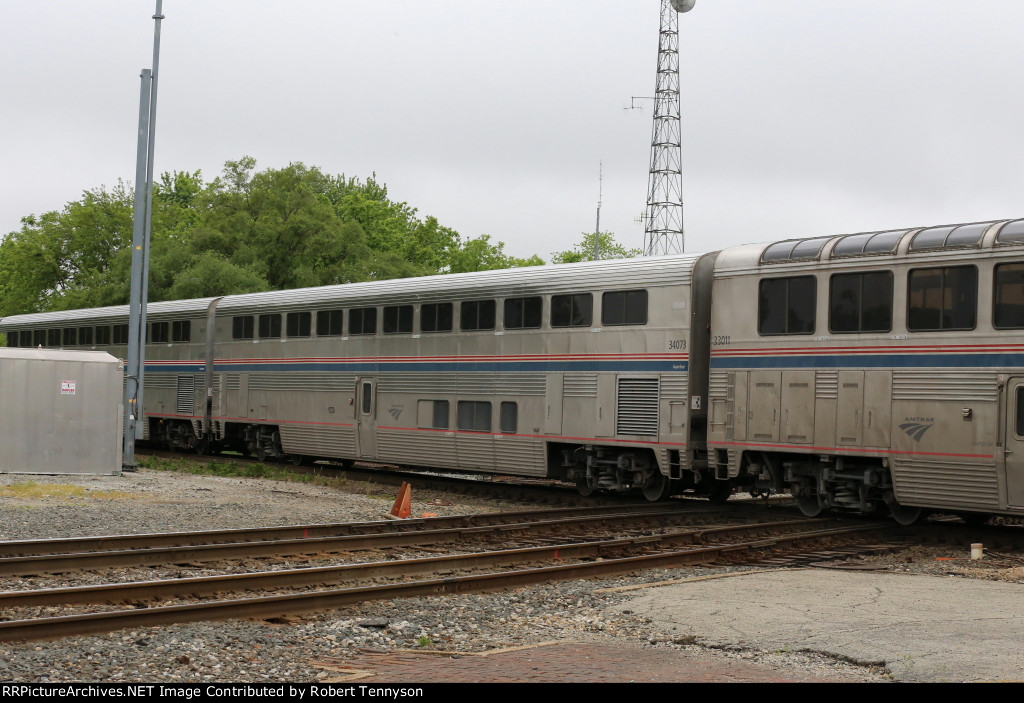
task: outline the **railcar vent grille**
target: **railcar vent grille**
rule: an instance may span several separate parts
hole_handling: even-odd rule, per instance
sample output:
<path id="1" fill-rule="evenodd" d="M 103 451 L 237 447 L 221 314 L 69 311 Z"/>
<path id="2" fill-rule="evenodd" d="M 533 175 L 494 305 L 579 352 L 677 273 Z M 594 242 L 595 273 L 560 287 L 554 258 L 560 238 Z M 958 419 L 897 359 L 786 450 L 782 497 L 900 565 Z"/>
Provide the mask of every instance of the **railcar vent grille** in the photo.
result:
<path id="1" fill-rule="evenodd" d="M 451 373 L 425 373 L 395 373 L 382 375 L 379 380 L 378 391 L 384 393 L 412 393 L 435 394 L 449 394 L 455 391 L 457 374 Z"/>
<path id="2" fill-rule="evenodd" d="M 545 395 L 546 389 L 545 375 L 530 373 L 499 373 L 494 376 L 494 392 L 498 395 Z"/>
<path id="3" fill-rule="evenodd" d="M 177 391 L 176 395 L 177 401 L 177 413 L 191 415 L 194 411 L 195 404 L 194 400 L 195 380 L 193 376 L 179 376 L 177 379 Z"/>
<path id="4" fill-rule="evenodd" d="M 597 397 L 597 374 L 566 373 L 563 377 L 563 385 L 565 397 Z"/>
<path id="5" fill-rule="evenodd" d="M 686 401 L 688 388 L 687 377 L 685 374 L 667 374 L 662 376 L 660 390 L 662 399 L 676 401 Z"/>
<path id="6" fill-rule="evenodd" d="M 734 382 L 734 374 L 722 371 L 712 371 L 709 375 L 709 398 L 725 398 L 727 395 L 727 390 Z"/>
<path id="7" fill-rule="evenodd" d="M 971 400 L 995 402 L 998 397 L 997 375 L 990 373 L 974 373 L 961 371 L 941 372 L 926 372 L 898 371 L 893 373 L 893 400 L 936 400 L 959 401 Z"/>
<path id="8" fill-rule="evenodd" d="M 236 391 L 240 390 L 241 384 L 241 379 L 240 374 L 229 373 L 224 375 L 225 379 L 225 389 L 229 391 Z"/>
<path id="9" fill-rule="evenodd" d="M 619 378 L 618 383 L 617 406 L 617 433 L 627 435 L 658 436 L 659 378 Z"/>
<path id="10" fill-rule="evenodd" d="M 145 375 L 145 385 L 147 389 L 154 389 L 158 388 L 169 389 L 177 388 L 178 384 L 177 382 L 178 376 L 170 373 L 150 372 Z"/>
<path id="11" fill-rule="evenodd" d="M 821 399 L 838 399 L 838 372 L 834 371 L 817 371 L 815 374 L 815 380 L 816 398 Z"/>
<path id="12" fill-rule="evenodd" d="M 287 372 L 285 373 L 251 373 L 249 377 L 249 389 L 255 391 L 295 391 L 318 392 L 340 392 L 351 391 L 354 387 L 354 375 L 322 372 Z"/>

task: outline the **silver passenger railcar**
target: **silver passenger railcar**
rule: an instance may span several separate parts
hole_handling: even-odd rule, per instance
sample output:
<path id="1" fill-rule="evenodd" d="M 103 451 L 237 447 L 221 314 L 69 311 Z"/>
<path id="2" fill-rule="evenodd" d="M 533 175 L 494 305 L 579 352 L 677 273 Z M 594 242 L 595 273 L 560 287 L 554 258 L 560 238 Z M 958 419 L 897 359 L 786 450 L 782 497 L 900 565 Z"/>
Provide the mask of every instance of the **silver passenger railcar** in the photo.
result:
<path id="1" fill-rule="evenodd" d="M 961 513 L 968 519 L 988 513 L 1024 515 L 1024 219 L 835 236 L 729 248 L 718 255 L 714 271 L 709 389 L 710 403 L 708 444 L 715 478 L 747 487 L 754 494 L 790 491 L 808 516 L 833 507 L 868 512 L 887 507 L 899 523 L 911 523 L 930 510 Z"/>
<path id="2" fill-rule="evenodd" d="M 604 261 L 374 282 L 153 304 L 149 305 L 144 407 L 146 438 L 200 451 L 231 449 L 264 458 L 363 460 L 415 466 L 557 478 L 575 482 L 581 491 L 640 489 L 652 501 L 674 490 L 717 488 L 706 470 L 706 409 L 712 255 Z M 0 322 L 10 345 L 102 349 L 124 356 L 127 339 L 127 306 L 15 316 Z"/>

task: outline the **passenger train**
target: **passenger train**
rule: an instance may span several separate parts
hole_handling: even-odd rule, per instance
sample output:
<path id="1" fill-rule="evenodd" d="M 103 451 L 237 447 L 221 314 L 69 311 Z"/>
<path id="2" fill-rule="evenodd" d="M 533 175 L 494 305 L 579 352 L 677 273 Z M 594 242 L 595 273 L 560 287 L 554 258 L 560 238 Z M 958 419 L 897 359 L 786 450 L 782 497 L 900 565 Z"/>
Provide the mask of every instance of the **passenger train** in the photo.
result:
<path id="1" fill-rule="evenodd" d="M 1001 221 L 842 235 L 733 247 L 706 254 L 603 261 L 374 282 L 149 304 L 145 377 L 145 438 L 201 452 L 227 450 L 304 462 L 319 458 L 552 478 L 573 482 L 582 493 L 639 491 L 651 501 L 686 491 L 722 500 L 738 489 L 757 495 L 790 493 L 807 516 L 835 508 L 869 514 L 884 510 L 906 525 L 935 510 L 971 517 L 1024 514 L 1024 220 Z M 103 349 L 118 357 L 126 355 L 128 306 L 11 316 L 0 321 L 9 346 Z"/>

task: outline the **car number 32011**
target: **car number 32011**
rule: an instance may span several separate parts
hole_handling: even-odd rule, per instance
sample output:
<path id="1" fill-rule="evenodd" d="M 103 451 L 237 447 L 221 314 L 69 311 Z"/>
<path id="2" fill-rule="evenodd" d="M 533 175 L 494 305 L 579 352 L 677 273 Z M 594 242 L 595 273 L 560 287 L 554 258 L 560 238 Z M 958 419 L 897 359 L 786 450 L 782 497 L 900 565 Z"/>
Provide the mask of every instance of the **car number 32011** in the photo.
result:
<path id="1" fill-rule="evenodd" d="M 687 345 L 686 340 L 668 340 L 668 350 L 685 350 Z"/>

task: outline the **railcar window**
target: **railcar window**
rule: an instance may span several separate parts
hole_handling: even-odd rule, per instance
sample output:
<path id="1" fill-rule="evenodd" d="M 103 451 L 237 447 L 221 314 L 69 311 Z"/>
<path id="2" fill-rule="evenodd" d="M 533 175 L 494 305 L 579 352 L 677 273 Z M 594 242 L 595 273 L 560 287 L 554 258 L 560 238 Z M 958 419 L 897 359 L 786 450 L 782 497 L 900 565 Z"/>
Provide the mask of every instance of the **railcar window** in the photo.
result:
<path id="1" fill-rule="evenodd" d="M 491 330 L 495 329 L 496 313 L 496 304 L 494 300 L 464 301 L 460 306 L 460 329 L 464 331 Z"/>
<path id="2" fill-rule="evenodd" d="M 986 230 L 994 223 L 990 222 L 985 222 L 956 226 L 948 226 L 934 227 L 923 230 L 914 236 L 909 248 L 910 251 L 917 251 L 929 249 L 961 247 L 968 246 L 977 246 Z"/>
<path id="3" fill-rule="evenodd" d="M 893 276 L 890 271 L 840 274 L 832 276 L 830 283 L 829 316 L 829 328 L 834 333 L 883 332 L 891 331 L 892 323 Z"/>
<path id="4" fill-rule="evenodd" d="M 502 402 L 500 405 L 500 432 L 508 434 L 515 434 L 517 431 L 517 423 L 518 407 L 516 402 Z"/>
<path id="5" fill-rule="evenodd" d="M 254 339 L 254 318 L 251 314 L 247 316 L 237 316 L 233 317 L 232 326 L 232 338 L 237 340 L 240 339 Z"/>
<path id="6" fill-rule="evenodd" d="M 174 321 L 172 324 L 172 342 L 190 342 L 191 334 L 191 321 Z"/>
<path id="7" fill-rule="evenodd" d="M 6 347 L 19 347 L 19 337 L 17 332 L 7 332 L 6 338 L 7 340 Z"/>
<path id="8" fill-rule="evenodd" d="M 372 388 L 372 382 L 367 381 L 367 382 L 362 383 L 362 397 L 361 402 L 362 412 L 365 416 L 371 414 L 372 410 L 372 399 L 373 395 Z"/>
<path id="9" fill-rule="evenodd" d="M 371 335 L 376 334 L 377 326 L 377 308 L 357 308 L 349 311 L 349 335 Z"/>
<path id="10" fill-rule="evenodd" d="M 413 306 L 409 305 L 402 306 L 388 306 L 383 309 L 383 334 L 411 333 L 413 329 Z"/>
<path id="11" fill-rule="evenodd" d="M 844 236 L 832 249 L 831 257 L 838 257 L 871 254 L 892 253 L 896 248 L 902 236 L 906 234 L 907 230 L 876 232 Z"/>
<path id="12" fill-rule="evenodd" d="M 33 341 L 32 346 L 36 347 L 45 346 L 46 344 L 46 330 L 33 330 Z"/>
<path id="13" fill-rule="evenodd" d="M 259 338 L 266 339 L 280 338 L 282 333 L 281 314 L 261 314 L 259 317 Z"/>
<path id="14" fill-rule="evenodd" d="M 758 311 L 758 331 L 761 336 L 780 335 L 813 334 L 815 328 L 816 280 L 813 276 L 765 279 L 760 281 Z"/>
<path id="15" fill-rule="evenodd" d="M 110 344 L 110 326 L 99 326 L 95 328 L 95 344 L 105 346 Z"/>
<path id="16" fill-rule="evenodd" d="M 286 314 L 286 333 L 288 338 L 297 337 L 311 337 L 311 332 L 312 314 L 309 312 L 292 312 Z"/>
<path id="17" fill-rule="evenodd" d="M 764 250 L 761 257 L 761 263 L 775 261 L 785 261 L 801 259 L 812 259 L 817 257 L 825 244 L 832 237 L 820 237 L 806 240 L 788 240 L 771 245 Z"/>
<path id="18" fill-rule="evenodd" d="M 343 332 L 343 310 L 323 310 L 317 312 L 317 336 L 321 337 L 332 336 L 340 336 Z"/>
<path id="19" fill-rule="evenodd" d="M 151 324 L 151 341 L 154 343 L 166 343 L 169 339 L 169 322 L 156 322 Z"/>
<path id="20" fill-rule="evenodd" d="M 907 325 L 909 331 L 937 331 L 974 329 L 976 321 L 977 299 L 977 269 L 971 266 L 911 270 L 908 281 L 908 308 Z"/>
<path id="21" fill-rule="evenodd" d="M 491 432 L 491 403 L 478 401 L 458 401 L 458 429 L 468 431 Z"/>
<path id="22" fill-rule="evenodd" d="M 63 346 L 77 346 L 77 329 L 73 328 L 65 328 L 63 331 Z"/>
<path id="23" fill-rule="evenodd" d="M 47 331 L 47 346 L 52 347 L 59 347 L 61 344 L 61 329 L 51 329 Z"/>
<path id="24" fill-rule="evenodd" d="M 591 327 L 593 317 L 592 313 L 593 301 L 591 293 L 584 294 L 556 295 L 551 297 L 551 327 Z"/>
<path id="25" fill-rule="evenodd" d="M 999 264 L 995 267 L 994 282 L 994 307 L 993 326 L 1000 329 L 1017 329 L 1024 328 L 1024 263 Z"/>
<path id="26" fill-rule="evenodd" d="M 127 324 L 118 324 L 113 326 L 113 344 L 128 344 L 129 328 Z"/>
<path id="27" fill-rule="evenodd" d="M 425 304 L 421 305 L 420 314 L 420 328 L 422 332 L 450 332 L 453 328 L 453 307 L 452 303 L 440 303 L 436 304 Z"/>
<path id="28" fill-rule="evenodd" d="M 30 331 L 22 331 L 20 334 L 20 347 L 29 347 L 33 346 L 32 338 L 34 334 Z M 12 335 L 15 333 L 11 333 Z"/>
<path id="29" fill-rule="evenodd" d="M 511 298 L 504 301 L 504 329 L 535 329 L 541 327 L 542 319 L 542 297 Z"/>
<path id="30" fill-rule="evenodd" d="M 418 427 L 422 428 L 437 429 L 443 429 L 445 430 L 449 428 L 449 401 L 445 400 L 420 400 L 417 405 L 418 419 Z"/>
<path id="31" fill-rule="evenodd" d="M 93 327 L 80 327 L 78 333 L 78 340 L 80 345 L 85 346 L 91 346 L 93 343 Z"/>
<path id="32" fill-rule="evenodd" d="M 647 323 L 648 313 L 648 292 L 644 290 L 635 290 L 631 291 L 625 291 L 605 292 L 602 297 L 602 324 L 611 326 L 616 325 L 643 325 Z"/>

